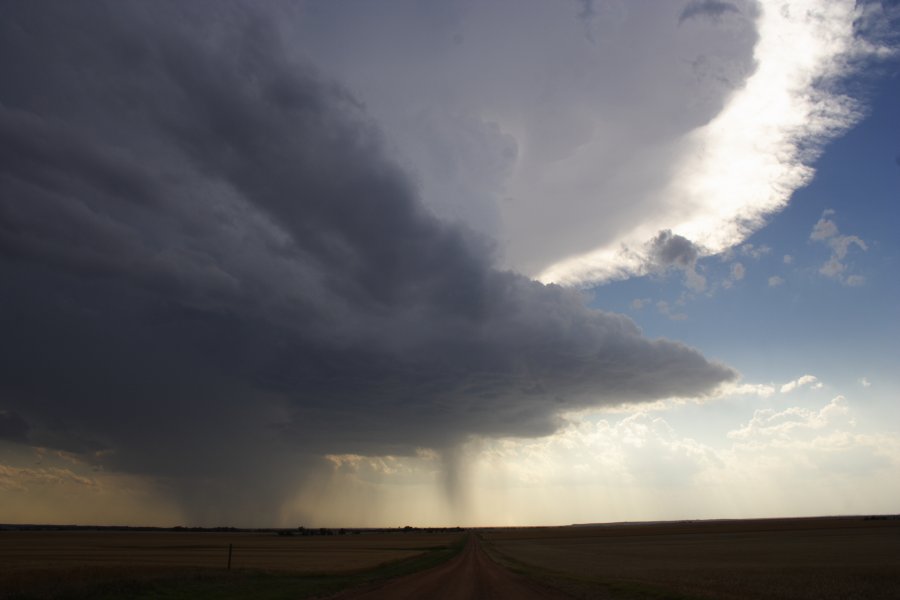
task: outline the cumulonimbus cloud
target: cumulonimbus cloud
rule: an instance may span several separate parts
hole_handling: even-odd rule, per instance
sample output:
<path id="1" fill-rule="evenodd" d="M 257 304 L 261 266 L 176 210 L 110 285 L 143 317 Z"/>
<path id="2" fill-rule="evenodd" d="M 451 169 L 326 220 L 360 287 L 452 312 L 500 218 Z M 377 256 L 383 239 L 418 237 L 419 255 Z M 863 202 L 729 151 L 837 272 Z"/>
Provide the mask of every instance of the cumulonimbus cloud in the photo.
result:
<path id="1" fill-rule="evenodd" d="M 719 0 L 692 0 L 682 11 L 679 17 L 679 24 L 691 19 L 700 18 L 707 18 L 715 21 L 729 14 L 740 14 L 741 12 L 735 4 Z"/>
<path id="2" fill-rule="evenodd" d="M 82 453 L 112 469 L 166 478 L 191 499 L 200 487 L 209 498 L 245 510 L 281 493 L 297 455 L 405 453 L 419 447 L 448 448 L 470 436 L 538 436 L 554 432 L 566 411 L 605 404 L 707 394 L 736 373 L 678 342 L 646 339 L 629 318 L 588 308 L 579 293 L 494 267 L 489 243 L 466 229 L 440 221 L 424 207 L 405 173 L 386 156 L 381 135 L 352 94 L 317 69 L 289 59 L 265 13 L 244 5 L 96 2 L 67 4 L 39 3 L 7 4 L 0 28 L 0 264 L 4 325 L 0 347 L 3 408 L 9 437 Z M 216 483 L 240 489 L 224 500 Z"/>

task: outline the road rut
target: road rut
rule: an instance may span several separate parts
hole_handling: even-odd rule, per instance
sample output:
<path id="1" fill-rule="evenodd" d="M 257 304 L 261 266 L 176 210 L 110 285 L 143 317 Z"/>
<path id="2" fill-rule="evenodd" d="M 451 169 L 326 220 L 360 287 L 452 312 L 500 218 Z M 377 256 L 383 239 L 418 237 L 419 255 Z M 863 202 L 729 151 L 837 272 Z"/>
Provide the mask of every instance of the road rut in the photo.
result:
<path id="1" fill-rule="evenodd" d="M 332 598 L 332 600 L 417 599 L 450 600 L 476 599 L 559 600 L 571 597 L 560 592 L 544 586 L 525 577 L 513 573 L 493 561 L 485 552 L 475 535 L 470 535 L 467 544 L 460 554 L 447 562 L 428 570 L 387 581 L 377 586 L 346 591 Z"/>

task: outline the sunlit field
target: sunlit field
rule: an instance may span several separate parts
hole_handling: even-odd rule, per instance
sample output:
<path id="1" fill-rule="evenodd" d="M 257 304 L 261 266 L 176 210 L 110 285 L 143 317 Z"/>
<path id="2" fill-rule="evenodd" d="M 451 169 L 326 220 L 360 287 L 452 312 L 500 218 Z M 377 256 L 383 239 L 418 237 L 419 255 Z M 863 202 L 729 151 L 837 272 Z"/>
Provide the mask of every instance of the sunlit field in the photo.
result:
<path id="1" fill-rule="evenodd" d="M 580 598 L 683 598 L 886 599 L 900 597 L 900 519 L 824 518 L 611 525 L 486 531 L 481 535 L 494 556 L 514 569 L 557 584 Z"/>

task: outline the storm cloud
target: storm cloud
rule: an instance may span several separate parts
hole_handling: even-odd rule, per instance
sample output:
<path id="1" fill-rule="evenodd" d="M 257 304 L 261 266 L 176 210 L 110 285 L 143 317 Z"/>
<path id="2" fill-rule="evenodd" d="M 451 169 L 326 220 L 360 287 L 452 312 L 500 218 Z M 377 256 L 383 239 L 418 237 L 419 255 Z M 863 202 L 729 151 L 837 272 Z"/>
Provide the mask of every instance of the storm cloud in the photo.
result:
<path id="1" fill-rule="evenodd" d="M 646 339 L 629 318 L 588 308 L 580 293 L 495 268 L 491 241 L 456 224 L 445 223 L 428 210 L 411 178 L 392 159 L 379 129 L 353 94 L 314 66 L 291 56 L 263 11 L 233 3 L 7 2 L 0 11 L 0 310 L 4 334 L 0 343 L 0 421 L 5 437 L 79 453 L 105 468 L 169 480 L 187 503 L 208 504 L 225 487 L 251 486 L 254 491 L 229 502 L 258 507 L 290 491 L 289 477 L 302 477 L 307 460 L 324 453 L 403 454 L 420 447 L 448 449 L 472 436 L 542 436 L 556 431 L 566 411 L 617 403 L 706 394 L 736 373 L 677 342 Z M 232 510 L 220 497 L 217 519 Z"/>
<path id="2" fill-rule="evenodd" d="M 730 13 L 735 14 L 741 14 L 740 9 L 732 3 L 719 0 L 693 0 L 684 8 L 679 17 L 679 23 L 694 18 L 706 17 L 715 21 Z"/>

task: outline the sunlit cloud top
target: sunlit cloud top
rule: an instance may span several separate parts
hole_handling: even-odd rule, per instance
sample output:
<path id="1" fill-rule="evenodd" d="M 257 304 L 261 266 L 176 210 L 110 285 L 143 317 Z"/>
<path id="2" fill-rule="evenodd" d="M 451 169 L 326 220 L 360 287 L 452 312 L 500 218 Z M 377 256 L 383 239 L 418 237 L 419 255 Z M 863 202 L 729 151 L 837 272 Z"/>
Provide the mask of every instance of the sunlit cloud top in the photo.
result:
<path id="1" fill-rule="evenodd" d="M 839 92 L 836 84 L 842 77 L 850 75 L 868 57 L 884 55 L 890 51 L 866 38 L 860 29 L 866 13 L 853 2 L 795 2 L 789 5 L 778 2 L 763 2 L 756 21 L 759 38 L 753 53 L 756 70 L 732 96 L 722 111 L 710 122 L 694 130 L 683 140 L 686 150 L 674 168 L 657 212 L 593 251 L 557 262 L 540 273 L 541 280 L 580 284 L 597 282 L 644 272 L 652 258 L 648 255 L 647 242 L 660 230 L 669 230 L 694 242 L 704 254 L 715 254 L 738 245 L 762 225 L 766 217 L 785 206 L 794 191 L 808 183 L 814 174 L 811 163 L 819 155 L 825 143 L 852 126 L 861 116 L 856 100 Z"/>

